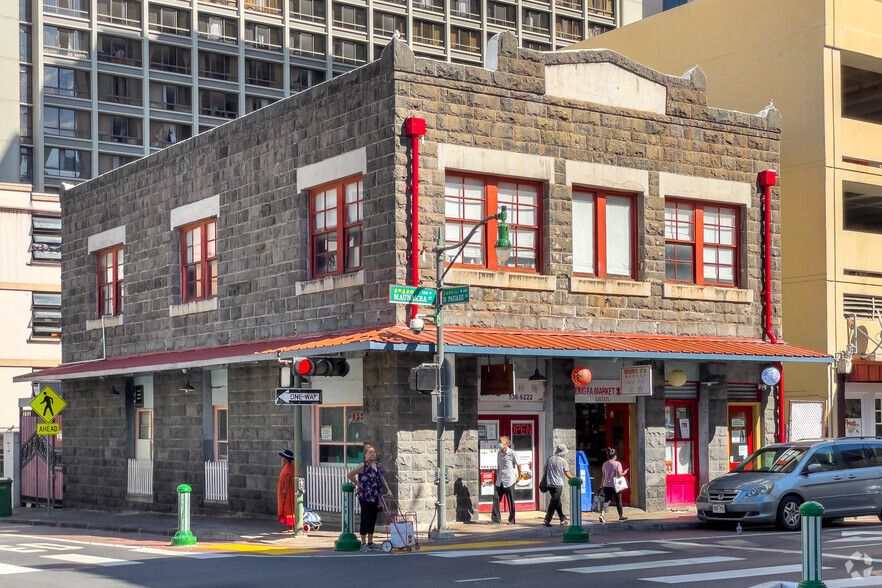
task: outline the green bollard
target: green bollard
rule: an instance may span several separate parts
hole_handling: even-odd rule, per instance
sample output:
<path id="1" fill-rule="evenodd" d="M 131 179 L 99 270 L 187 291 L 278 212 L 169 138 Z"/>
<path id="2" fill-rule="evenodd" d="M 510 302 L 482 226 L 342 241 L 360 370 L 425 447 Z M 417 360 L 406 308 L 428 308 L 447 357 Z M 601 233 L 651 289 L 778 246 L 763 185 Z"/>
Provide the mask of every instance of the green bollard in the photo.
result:
<path id="1" fill-rule="evenodd" d="M 568 543 L 586 543 L 590 541 L 589 533 L 582 527 L 581 508 L 581 491 L 582 481 L 580 477 L 576 476 L 569 478 L 568 483 L 571 491 L 570 502 L 571 511 L 570 520 L 570 525 L 563 537 L 563 542 Z"/>
<path id="2" fill-rule="evenodd" d="M 361 543 L 356 537 L 353 531 L 354 525 L 354 519 L 353 496 L 355 488 L 354 484 L 348 482 L 341 485 L 343 496 L 342 529 L 341 534 L 334 544 L 335 551 L 357 551 L 361 548 Z"/>
<path id="3" fill-rule="evenodd" d="M 177 487 L 178 497 L 178 519 L 179 529 L 172 539 L 171 544 L 176 546 L 189 545 L 193 545 L 197 543 L 197 539 L 190 530 L 190 495 L 192 491 L 191 487 L 185 483 Z"/>
<path id="4" fill-rule="evenodd" d="M 821 521 L 825 510 L 823 506 L 816 502 L 806 502 L 800 506 L 802 541 L 802 556 L 803 580 L 798 584 L 798 588 L 826 588 L 826 584 L 821 579 L 822 565 L 821 532 Z"/>

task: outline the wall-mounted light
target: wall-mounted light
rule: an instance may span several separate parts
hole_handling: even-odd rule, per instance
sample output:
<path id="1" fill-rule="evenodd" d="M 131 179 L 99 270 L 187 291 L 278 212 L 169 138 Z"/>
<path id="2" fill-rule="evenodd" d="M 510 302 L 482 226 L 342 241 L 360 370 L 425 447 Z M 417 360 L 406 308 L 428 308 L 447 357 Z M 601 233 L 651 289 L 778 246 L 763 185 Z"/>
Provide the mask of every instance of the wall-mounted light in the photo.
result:
<path id="1" fill-rule="evenodd" d="M 196 389 L 190 384 L 189 380 L 186 380 L 184 386 L 183 386 L 178 390 L 185 393 L 193 392 Z"/>
<path id="2" fill-rule="evenodd" d="M 684 371 L 677 369 L 670 371 L 667 378 L 668 382 L 671 386 L 677 387 L 681 387 L 686 383 L 687 377 Z"/>

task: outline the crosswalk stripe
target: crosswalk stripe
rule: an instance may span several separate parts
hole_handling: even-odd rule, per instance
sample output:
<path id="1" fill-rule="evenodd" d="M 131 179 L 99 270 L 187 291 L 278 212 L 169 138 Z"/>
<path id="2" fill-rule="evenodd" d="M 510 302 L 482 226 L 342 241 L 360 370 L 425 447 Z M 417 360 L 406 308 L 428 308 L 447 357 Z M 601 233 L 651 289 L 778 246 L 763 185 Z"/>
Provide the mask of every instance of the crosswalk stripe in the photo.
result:
<path id="1" fill-rule="evenodd" d="M 524 553 L 534 553 L 552 551 L 572 550 L 575 548 L 572 545 L 568 546 L 558 546 L 539 548 L 497 549 L 471 550 L 457 551 L 433 552 L 425 554 L 433 557 L 452 558 L 459 558 L 466 557 L 502 555 Z M 602 546 L 582 546 L 577 549 L 590 549 Z"/>
<path id="2" fill-rule="evenodd" d="M 705 582 L 717 580 L 726 580 L 732 578 L 739 578 L 759 576 L 768 576 L 801 572 L 802 567 L 799 563 L 795 565 L 774 566 L 758 568 L 735 569 L 731 570 L 711 572 L 646 578 L 639 579 L 643 581 L 670 584 L 677 584 L 695 582 Z M 832 568 L 826 567 L 823 569 L 830 569 Z"/>
<path id="3" fill-rule="evenodd" d="M 231 552 L 230 554 L 224 553 L 188 553 L 187 556 L 188 558 L 197 559 L 216 559 L 225 558 L 236 557 L 239 555 Z"/>
<path id="4" fill-rule="evenodd" d="M 569 561 L 590 560 L 651 555 L 666 554 L 671 553 L 667 551 L 651 550 L 634 550 L 632 551 L 602 552 L 586 553 L 576 553 L 568 555 L 502 560 L 496 560 L 491 563 L 495 563 L 509 565 L 529 565 L 566 562 Z"/>
<path id="5" fill-rule="evenodd" d="M 9 564 L 0 563 L 0 576 L 7 575 L 17 574 L 40 571 L 40 570 L 33 568 L 22 567 Z"/>
<path id="6" fill-rule="evenodd" d="M 719 556 L 721 557 L 708 557 L 688 558 L 624 564 L 618 563 L 611 565 L 563 569 L 560 571 L 588 574 L 621 571 L 649 568 L 670 567 L 675 567 L 687 565 L 697 565 L 738 561 L 742 561 L 742 558 Z M 617 553 L 611 553 L 607 556 L 612 559 L 616 558 Z"/>
<path id="7" fill-rule="evenodd" d="M 188 554 L 185 552 L 175 551 L 164 549 L 157 548 L 137 547 L 129 547 L 130 550 L 136 553 L 153 554 L 167 556 L 183 556 Z"/>
<path id="8" fill-rule="evenodd" d="M 142 563 L 140 562 L 129 562 L 125 560 L 81 554 L 58 554 L 56 555 L 48 555 L 40 556 L 43 558 L 76 563 L 98 565 L 104 566 L 109 565 L 126 565 L 130 563 Z"/>

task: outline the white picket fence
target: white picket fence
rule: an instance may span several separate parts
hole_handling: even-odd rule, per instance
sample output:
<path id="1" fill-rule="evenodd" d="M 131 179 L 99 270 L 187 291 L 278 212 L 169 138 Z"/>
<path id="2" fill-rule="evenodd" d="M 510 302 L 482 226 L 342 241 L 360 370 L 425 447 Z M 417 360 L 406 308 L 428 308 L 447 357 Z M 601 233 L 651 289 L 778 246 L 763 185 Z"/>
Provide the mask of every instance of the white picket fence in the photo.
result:
<path id="1" fill-rule="evenodd" d="M 152 496 L 153 492 L 153 459 L 128 459 L 128 466 L 127 489 L 128 494 Z"/>
<path id="2" fill-rule="evenodd" d="M 228 501 L 228 463 L 225 459 L 220 461 L 209 461 L 205 462 L 205 500 L 218 501 Z"/>
<path id="3" fill-rule="evenodd" d="M 342 484 L 349 481 L 346 476 L 348 469 L 341 466 L 321 465 L 323 466 L 307 466 L 306 495 L 307 507 L 313 510 L 325 512 L 342 512 L 343 496 L 341 488 Z M 358 500 L 354 497 L 354 514 L 360 513 L 360 507 Z"/>

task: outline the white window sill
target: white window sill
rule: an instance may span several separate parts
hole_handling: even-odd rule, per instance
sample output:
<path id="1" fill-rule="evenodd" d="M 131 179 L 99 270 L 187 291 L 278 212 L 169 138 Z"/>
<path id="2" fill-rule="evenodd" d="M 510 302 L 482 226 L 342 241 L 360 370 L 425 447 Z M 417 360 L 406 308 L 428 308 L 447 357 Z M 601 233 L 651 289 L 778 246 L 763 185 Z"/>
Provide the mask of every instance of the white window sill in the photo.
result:
<path id="1" fill-rule="evenodd" d="M 477 270 L 473 269 L 454 268 L 448 273 L 445 283 L 450 284 L 468 285 L 491 288 L 540 291 L 555 291 L 557 287 L 557 280 L 556 276 L 519 272 Z"/>
<path id="2" fill-rule="evenodd" d="M 365 281 L 364 270 L 360 270 L 356 272 L 330 276 L 295 283 L 295 294 L 298 296 L 306 294 L 320 293 L 340 289 L 364 285 Z"/>
<path id="3" fill-rule="evenodd" d="M 732 303 L 737 304 L 751 304 L 754 300 L 754 295 L 752 290 L 748 290 L 713 286 L 700 286 L 689 284 L 682 284 L 666 283 L 664 286 L 664 298 L 673 299 L 682 299 Z"/>
<path id="4" fill-rule="evenodd" d="M 34 336 L 30 336 L 27 341 L 29 343 L 40 343 L 61 344 L 61 337 L 50 337 Z"/>
<path id="5" fill-rule="evenodd" d="M 103 318 L 104 327 L 115 327 L 124 324 L 124 320 L 123 315 L 117 315 L 115 316 L 108 316 Z M 102 317 L 97 319 L 89 320 L 86 321 L 86 330 L 96 330 L 102 328 Z"/>
<path id="6" fill-rule="evenodd" d="M 206 300 L 194 301 L 177 305 L 173 305 L 169 307 L 169 316 L 174 317 L 200 313 L 216 310 L 218 309 L 218 297 L 214 297 Z"/>
<path id="7" fill-rule="evenodd" d="M 642 282 L 625 279 L 601 279 L 597 278 L 572 276 L 570 284 L 570 291 L 574 293 L 580 293 L 640 297 L 649 297 L 651 293 L 651 287 L 649 282 Z"/>

